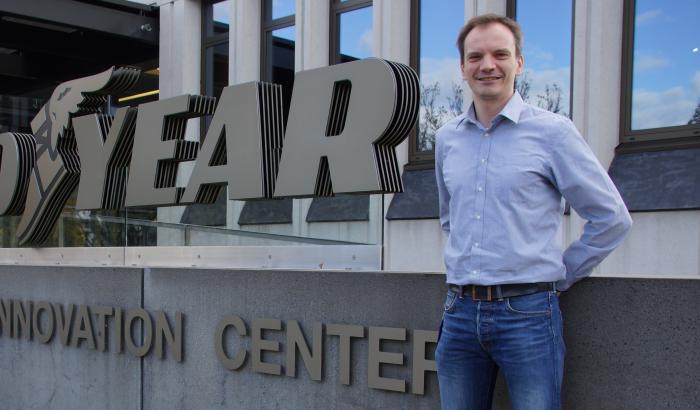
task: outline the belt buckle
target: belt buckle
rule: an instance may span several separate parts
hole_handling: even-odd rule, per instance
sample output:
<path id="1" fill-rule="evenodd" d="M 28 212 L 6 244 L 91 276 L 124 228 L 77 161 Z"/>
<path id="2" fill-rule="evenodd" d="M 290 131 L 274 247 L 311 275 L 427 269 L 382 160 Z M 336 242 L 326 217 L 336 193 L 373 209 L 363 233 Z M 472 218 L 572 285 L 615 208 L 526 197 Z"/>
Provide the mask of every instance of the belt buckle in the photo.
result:
<path id="1" fill-rule="evenodd" d="M 490 286 L 485 286 L 487 291 L 486 299 L 482 299 L 479 297 L 477 297 L 476 291 L 477 285 L 472 285 L 472 299 L 474 300 L 483 301 L 487 301 L 489 302 L 493 300 L 492 295 L 492 287 Z"/>

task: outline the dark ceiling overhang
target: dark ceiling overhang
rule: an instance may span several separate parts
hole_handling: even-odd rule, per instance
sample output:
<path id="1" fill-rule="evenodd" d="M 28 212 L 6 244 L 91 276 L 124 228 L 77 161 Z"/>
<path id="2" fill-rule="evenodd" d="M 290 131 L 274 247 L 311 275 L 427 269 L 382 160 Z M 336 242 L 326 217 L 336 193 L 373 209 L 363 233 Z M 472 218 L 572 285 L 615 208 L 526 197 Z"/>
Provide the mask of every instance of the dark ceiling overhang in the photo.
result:
<path id="1" fill-rule="evenodd" d="M 150 16 L 143 12 L 143 8 L 134 8 L 134 13 L 109 7 L 72 0 L 1 0 L 0 5 L 0 14 L 14 18 L 20 18 L 47 24 L 52 24 L 58 27 L 63 26 L 67 29 L 73 28 L 90 30 L 128 38 L 152 44 L 158 44 L 158 32 L 159 24 L 157 16 Z"/>

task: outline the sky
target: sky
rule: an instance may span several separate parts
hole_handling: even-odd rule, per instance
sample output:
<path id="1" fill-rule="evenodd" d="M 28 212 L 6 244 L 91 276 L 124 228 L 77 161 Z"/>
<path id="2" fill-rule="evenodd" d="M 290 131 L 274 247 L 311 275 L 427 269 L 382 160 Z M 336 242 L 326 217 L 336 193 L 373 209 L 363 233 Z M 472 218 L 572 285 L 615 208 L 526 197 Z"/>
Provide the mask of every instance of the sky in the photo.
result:
<path id="1" fill-rule="evenodd" d="M 700 31 L 700 2 L 684 0 L 638 0 L 636 12 L 633 81 L 633 94 L 632 129 L 639 129 L 686 124 L 700 100 Z"/>

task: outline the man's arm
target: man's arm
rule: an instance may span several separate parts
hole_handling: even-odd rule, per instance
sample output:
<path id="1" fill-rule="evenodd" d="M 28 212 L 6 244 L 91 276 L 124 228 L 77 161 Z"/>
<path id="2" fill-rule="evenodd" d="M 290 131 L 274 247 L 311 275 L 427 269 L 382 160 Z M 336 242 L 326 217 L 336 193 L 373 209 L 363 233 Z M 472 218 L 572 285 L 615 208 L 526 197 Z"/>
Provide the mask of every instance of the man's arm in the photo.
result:
<path id="1" fill-rule="evenodd" d="M 444 232 L 449 235 L 450 231 L 449 214 L 449 206 L 450 196 L 444 181 L 443 174 L 443 149 L 441 141 L 436 136 L 435 155 L 435 168 L 437 184 L 439 204 L 439 214 L 441 226 Z"/>
<path id="2" fill-rule="evenodd" d="M 572 243 L 563 254 L 563 261 L 566 268 L 566 279 L 557 283 L 557 289 L 566 290 L 577 281 L 589 275 L 594 268 L 623 241 L 631 228 L 632 220 L 622 198 L 606 172 L 570 120 L 563 120 L 560 125 L 561 135 L 556 136 L 552 154 L 553 159 L 552 170 L 556 185 L 564 197 L 575 211 L 583 218 L 587 220 L 580 238 Z"/>

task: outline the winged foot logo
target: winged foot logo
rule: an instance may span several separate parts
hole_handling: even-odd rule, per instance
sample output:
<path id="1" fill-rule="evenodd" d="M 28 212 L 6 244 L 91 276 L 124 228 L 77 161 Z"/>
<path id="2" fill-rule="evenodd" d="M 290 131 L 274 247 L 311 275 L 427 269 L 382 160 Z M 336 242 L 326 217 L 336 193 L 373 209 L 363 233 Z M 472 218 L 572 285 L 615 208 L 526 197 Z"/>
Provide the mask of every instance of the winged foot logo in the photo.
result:
<path id="1" fill-rule="evenodd" d="M 409 66 L 375 58 L 296 73 L 287 126 L 284 130 L 281 85 L 255 82 L 225 87 L 218 102 L 213 97 L 186 95 L 119 109 L 113 117 L 101 112 L 109 95 L 122 95 L 138 81 L 140 71 L 130 67 L 114 67 L 100 73 L 60 84 L 31 122 L 32 134 L 0 133 L 0 215 L 22 215 L 17 231 L 19 241 L 22 246 L 35 246 L 45 242 L 71 194 L 78 188 L 77 209 L 118 209 L 124 206 L 164 206 L 213 202 L 222 188 L 228 186 L 228 199 L 325 196 L 341 193 L 375 193 L 400 192 L 402 187 L 395 147 L 406 138 L 417 119 L 419 95 L 418 77 Z M 213 114 L 203 144 L 185 139 L 187 119 Z M 192 175 L 185 188 L 176 186 L 178 163 L 195 160 Z"/>

